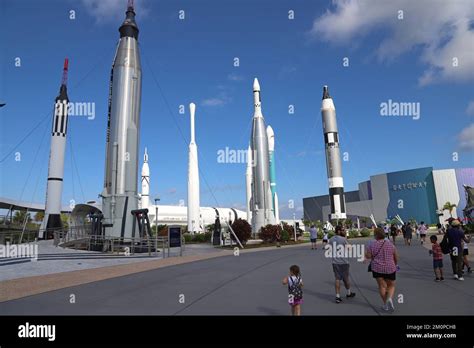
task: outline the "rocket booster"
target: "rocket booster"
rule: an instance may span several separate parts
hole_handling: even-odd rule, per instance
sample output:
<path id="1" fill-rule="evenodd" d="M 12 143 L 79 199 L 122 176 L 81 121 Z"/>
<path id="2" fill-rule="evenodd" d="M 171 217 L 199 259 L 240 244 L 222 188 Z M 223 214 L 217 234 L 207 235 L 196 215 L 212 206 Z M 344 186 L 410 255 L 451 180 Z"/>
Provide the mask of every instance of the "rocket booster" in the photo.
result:
<path id="1" fill-rule="evenodd" d="M 60 218 L 61 208 L 61 201 L 63 184 L 64 164 L 68 118 L 68 105 L 69 101 L 67 93 L 68 58 L 66 58 L 64 63 L 62 80 L 58 97 L 55 100 L 55 105 L 52 125 L 50 153 L 47 184 L 45 210 L 45 215 L 40 230 L 40 238 L 44 238 L 44 232 L 48 230 L 62 228 L 62 223 Z"/>
<path id="2" fill-rule="evenodd" d="M 247 217 L 247 221 L 250 225 L 251 221 L 251 214 L 252 210 L 251 208 L 252 186 L 252 152 L 250 144 L 249 145 L 247 152 L 247 159 L 246 180 L 246 197 Z"/>
<path id="3" fill-rule="evenodd" d="M 275 223 L 274 215 L 272 209 L 272 197 L 270 185 L 269 151 L 268 146 L 268 141 L 264 119 L 261 110 L 260 86 L 256 77 L 253 84 L 254 104 L 254 112 L 251 139 L 251 147 L 253 156 L 252 183 L 252 229 L 254 234 L 258 233 L 261 227 L 266 225 Z"/>
<path id="4" fill-rule="evenodd" d="M 344 189 L 339 144 L 338 132 L 335 107 L 332 99 L 329 94 L 327 86 L 323 86 L 323 93 L 321 110 L 324 136 L 326 157 L 327 172 L 331 212 L 331 219 L 345 219 L 346 217 Z"/>
<path id="5" fill-rule="evenodd" d="M 275 159 L 274 155 L 275 143 L 275 135 L 273 129 L 269 124 L 266 129 L 268 141 L 269 151 L 269 156 L 270 178 L 270 184 L 272 196 L 272 209 L 274 213 L 276 222 L 278 225 L 279 221 L 277 217 L 279 214 L 278 209 L 277 202 L 275 202 L 276 192 L 276 176 Z"/>
<path id="6" fill-rule="evenodd" d="M 187 210 L 188 216 L 188 232 L 194 233 L 197 232 L 201 232 L 200 215 L 200 193 L 199 176 L 198 161 L 197 146 L 195 140 L 195 111 L 196 107 L 194 103 L 190 103 L 189 107 L 190 111 L 190 118 L 191 138 L 189 146 L 188 178 L 188 205 Z"/>
<path id="7" fill-rule="evenodd" d="M 148 159 L 147 148 L 145 148 L 144 159 L 142 167 L 141 176 L 141 209 L 145 209 L 149 208 L 149 201 L 150 179 L 150 172 L 149 168 Z"/>
<path id="8" fill-rule="evenodd" d="M 141 66 L 137 40 L 139 31 L 135 19 L 135 12 L 133 6 L 133 1 L 129 1 L 125 20 L 119 29 L 120 38 L 114 59 L 111 73 L 109 97 L 106 149 L 106 164 L 103 196 L 103 207 L 105 235 L 115 237 L 131 237 L 133 223 L 131 211 L 138 208 L 138 194 L 137 190 L 138 178 L 138 156 L 140 125 L 141 83 Z"/>

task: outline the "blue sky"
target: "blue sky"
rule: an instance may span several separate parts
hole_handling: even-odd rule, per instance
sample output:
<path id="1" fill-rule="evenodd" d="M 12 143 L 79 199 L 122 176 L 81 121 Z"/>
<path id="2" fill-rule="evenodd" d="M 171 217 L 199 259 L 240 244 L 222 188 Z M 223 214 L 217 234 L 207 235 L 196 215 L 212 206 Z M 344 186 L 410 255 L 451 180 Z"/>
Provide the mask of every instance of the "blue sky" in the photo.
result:
<path id="1" fill-rule="evenodd" d="M 337 109 L 341 151 L 349 153 L 349 160 L 343 163 L 345 189 L 351 191 L 373 174 L 427 166 L 438 168 L 472 167 L 474 163 L 474 24 L 474 5 L 468 0 L 448 3 L 441 1 L 394 2 L 352 1 L 239 0 L 213 1 L 208 0 L 158 1 L 136 0 L 143 74 L 141 124 L 141 155 L 145 146 L 149 152 L 152 196 L 160 196 L 162 204 L 176 204 L 187 196 L 187 150 L 189 138 L 189 118 L 187 104 L 196 102 L 196 130 L 201 176 L 201 205 L 233 206 L 244 210 L 245 194 L 245 164 L 217 163 L 217 152 L 228 147 L 236 150 L 248 148 L 253 111 L 252 80 L 258 76 L 262 90 L 262 107 L 266 122 L 272 125 L 276 138 L 277 187 L 283 217 L 302 216 L 302 197 L 328 193 L 320 108 L 322 85 L 328 84 Z M 69 93 L 70 101 L 95 102 L 95 119 L 76 117 L 70 119 L 64 179 L 63 202 L 97 199 L 103 184 L 108 88 L 110 69 L 126 4 L 125 0 L 42 1 L 0 0 L 2 38 L 0 42 L 0 100 L 8 103 L 0 111 L 0 181 L 0 196 L 36 202 L 44 201 L 49 152 L 50 118 L 45 121 L 16 149 L 18 142 L 51 112 L 59 88 L 63 58 L 70 58 Z M 419 121 L 408 117 L 384 117 L 380 115 L 380 104 L 389 100 L 420 103 L 421 113 Z M 186 105 L 186 115 L 178 114 L 180 104 Z M 295 210 L 287 208 L 289 200 L 295 200 Z M 343 67 L 343 57 L 349 57 L 349 67 Z M 185 20 L 178 19 L 180 9 L 185 11 Z M 16 57 L 21 58 L 21 67 L 14 66 Z M 289 105 L 294 105 L 295 114 L 288 114 Z M 294 10 L 294 20 L 287 18 L 290 10 Z M 21 160 L 15 161 L 15 152 L 20 152 Z M 75 11 L 75 20 L 70 19 L 70 10 Z M 453 161 L 453 152 L 458 152 L 458 161 Z M 241 66 L 233 67 L 236 56 Z M 452 66 L 454 56 L 459 64 Z"/>

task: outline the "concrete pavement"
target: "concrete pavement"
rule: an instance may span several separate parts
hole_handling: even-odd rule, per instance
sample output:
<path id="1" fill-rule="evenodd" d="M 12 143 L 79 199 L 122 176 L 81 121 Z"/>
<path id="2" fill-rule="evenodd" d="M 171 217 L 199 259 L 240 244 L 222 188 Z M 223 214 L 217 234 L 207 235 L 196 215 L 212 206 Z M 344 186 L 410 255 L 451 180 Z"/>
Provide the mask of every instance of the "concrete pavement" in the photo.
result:
<path id="1" fill-rule="evenodd" d="M 190 315 L 288 315 L 290 311 L 287 301 L 287 288 L 281 285 L 281 280 L 287 273 L 290 265 L 297 264 L 301 267 L 304 284 L 304 302 L 301 313 L 308 315 L 388 315 L 379 310 L 381 303 L 375 281 L 367 270 L 367 264 L 352 260 L 351 265 L 352 290 L 357 293 L 356 297 L 337 305 L 334 301 L 334 280 L 330 260 L 324 256 L 320 246 L 317 250 L 310 250 L 309 245 L 266 250 L 259 252 L 243 252 L 236 256 L 224 256 L 151 270 L 48 292 L 15 300 L 0 303 L 0 315 L 95 315 L 99 314 Z M 400 255 L 400 271 L 397 275 L 397 284 L 394 315 L 474 315 L 473 275 L 466 275 L 464 283 L 452 280 L 449 257 L 445 257 L 446 282 L 435 284 L 432 266 L 432 259 L 424 247 L 416 243 L 410 247 L 403 246 L 400 238 L 397 245 Z M 76 303 L 70 304 L 70 294 L 75 294 Z M 368 240 L 352 240 L 349 242 L 366 244 Z"/>

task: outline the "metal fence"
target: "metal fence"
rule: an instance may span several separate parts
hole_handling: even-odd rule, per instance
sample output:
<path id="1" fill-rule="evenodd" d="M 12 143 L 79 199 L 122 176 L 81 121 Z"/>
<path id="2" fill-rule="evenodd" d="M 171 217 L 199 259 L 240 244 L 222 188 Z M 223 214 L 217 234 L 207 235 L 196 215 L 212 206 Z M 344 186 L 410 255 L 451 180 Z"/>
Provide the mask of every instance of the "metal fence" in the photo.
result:
<path id="1" fill-rule="evenodd" d="M 97 251 L 124 254 L 147 253 L 151 256 L 153 254 L 157 256 L 160 248 L 165 258 L 167 252 L 170 257 L 170 245 L 168 236 L 142 237 L 119 237 L 113 236 L 93 235 L 91 225 L 82 225 L 84 226 L 71 227 L 66 230 L 58 230 L 54 231 L 54 245 L 76 249 L 90 250 Z M 180 250 L 181 256 L 184 249 L 185 243 L 184 236 L 181 241 L 182 246 Z"/>

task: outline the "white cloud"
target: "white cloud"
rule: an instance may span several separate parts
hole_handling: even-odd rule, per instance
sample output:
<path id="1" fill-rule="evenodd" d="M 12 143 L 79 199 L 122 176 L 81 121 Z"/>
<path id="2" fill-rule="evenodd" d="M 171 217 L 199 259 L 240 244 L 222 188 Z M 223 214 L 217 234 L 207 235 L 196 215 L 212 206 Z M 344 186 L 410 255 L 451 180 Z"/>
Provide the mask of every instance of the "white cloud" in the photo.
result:
<path id="1" fill-rule="evenodd" d="M 211 98 L 203 100 L 201 104 L 204 106 L 221 106 L 226 104 L 227 103 L 225 99 L 219 98 Z"/>
<path id="2" fill-rule="evenodd" d="M 235 74 L 237 73 L 232 73 L 228 75 L 228 80 L 233 81 L 242 81 L 244 80 L 244 76 L 243 75 Z"/>
<path id="3" fill-rule="evenodd" d="M 474 30 L 470 28 L 474 14 L 474 1 L 466 0 L 453 1 L 401 0 L 396 1 L 352 0 L 333 0 L 334 9 L 328 11 L 314 21 L 310 34 L 314 38 L 318 38 L 336 44 L 346 44 L 357 45 L 355 39 L 366 35 L 370 32 L 376 32 L 383 37 L 375 53 L 379 61 L 390 61 L 402 54 L 415 48 L 420 49 L 421 54 L 420 59 L 427 67 L 419 79 L 419 84 L 424 85 L 439 81 L 466 81 L 474 79 Z M 399 11 L 403 11 L 403 20 L 398 19 Z M 459 66 L 453 66 L 454 61 L 455 57 Z"/>
<path id="4" fill-rule="evenodd" d="M 474 123 L 472 123 L 461 131 L 458 135 L 459 145 L 460 149 L 464 151 L 474 151 Z"/>
<path id="5" fill-rule="evenodd" d="M 474 116 L 474 101 L 470 101 L 466 110 L 466 113 L 471 116 Z"/>
<path id="6" fill-rule="evenodd" d="M 97 23 L 117 21 L 125 18 L 125 13 L 127 6 L 128 1 L 124 0 L 82 0 L 82 3 L 86 10 L 88 14 L 94 17 Z M 148 12 L 147 8 L 144 5 L 145 0 L 141 0 L 137 1 L 134 1 L 135 12 L 137 13 L 137 22 L 140 17 L 146 16 Z"/>
<path id="7" fill-rule="evenodd" d="M 227 89 L 225 86 L 218 86 L 219 92 L 217 97 L 208 98 L 203 100 L 201 103 L 202 106 L 210 106 L 208 107 L 222 106 L 227 104 L 231 102 L 232 98 L 228 96 Z"/>

